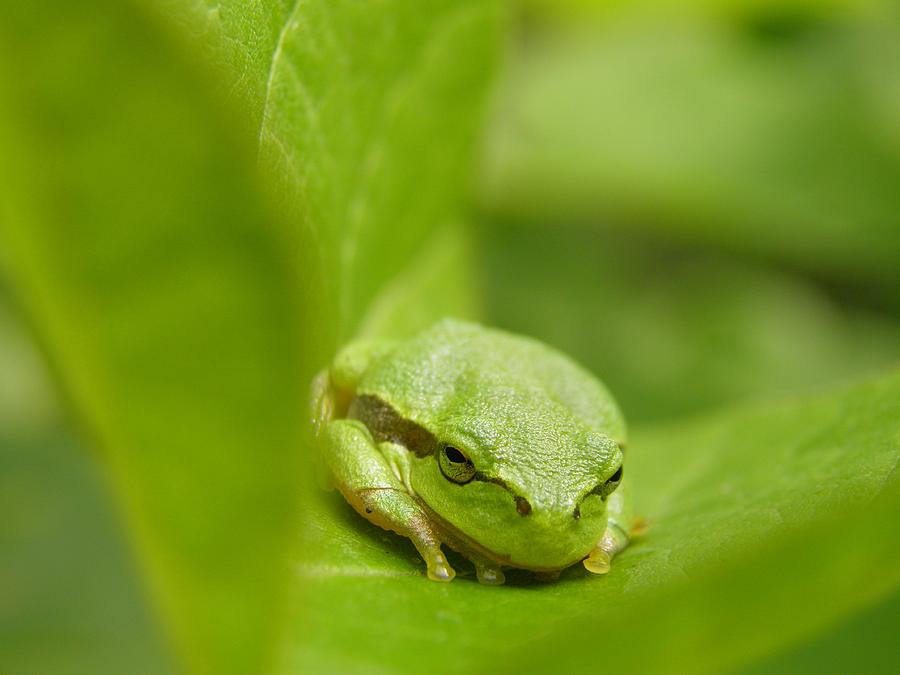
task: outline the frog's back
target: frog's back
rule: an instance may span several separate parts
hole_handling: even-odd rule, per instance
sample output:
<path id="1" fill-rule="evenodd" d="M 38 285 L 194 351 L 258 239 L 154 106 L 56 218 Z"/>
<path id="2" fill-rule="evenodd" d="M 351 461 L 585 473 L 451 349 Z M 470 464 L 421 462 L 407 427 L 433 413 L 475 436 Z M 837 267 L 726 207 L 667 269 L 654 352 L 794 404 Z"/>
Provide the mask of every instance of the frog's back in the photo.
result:
<path id="1" fill-rule="evenodd" d="M 451 417 L 494 421 L 498 428 L 523 427 L 519 430 L 525 438 L 555 430 L 554 426 L 576 425 L 624 443 L 625 431 L 624 420 L 611 395 L 597 379 L 565 355 L 535 340 L 453 319 L 445 319 L 397 346 L 388 357 L 373 365 L 359 384 L 359 391 L 384 398 L 403 416 L 431 428 L 438 428 Z"/>

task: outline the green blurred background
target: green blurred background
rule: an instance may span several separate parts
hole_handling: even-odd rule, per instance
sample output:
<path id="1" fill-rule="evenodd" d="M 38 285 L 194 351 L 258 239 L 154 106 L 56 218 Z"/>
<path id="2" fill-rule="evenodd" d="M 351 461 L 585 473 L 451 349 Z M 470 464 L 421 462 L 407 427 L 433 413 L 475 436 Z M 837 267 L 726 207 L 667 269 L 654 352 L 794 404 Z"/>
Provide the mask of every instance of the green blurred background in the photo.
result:
<path id="1" fill-rule="evenodd" d="M 454 255 L 429 269 L 435 278 L 462 276 L 447 290 L 429 276 L 405 284 L 437 288 L 432 304 L 547 341 L 575 356 L 610 385 L 633 428 L 648 430 L 730 409 L 824 391 L 887 372 L 900 361 L 900 15 L 895 3 L 850 1 L 609 2 L 533 0 L 512 7 L 503 38 L 504 59 L 489 89 L 486 122 L 477 128 L 478 160 L 464 170 L 462 226 L 435 246 Z M 31 307 L 45 298 L 8 281 L 0 289 L 0 671 L 12 673 L 159 673 L 177 670 L 164 612 L 154 600 L 159 582 L 139 559 L 160 557 L 154 546 L 132 547 L 134 523 L 120 514 L 139 509 L 126 498 L 123 510 L 110 483 L 118 480 L 94 448 L 94 430 L 70 411 L 79 386 L 60 389 L 41 355 L 59 348 Z M 900 598 L 895 592 L 803 642 L 738 668 L 743 673 L 896 672 Z M 391 307 L 360 315 L 377 290 L 364 286 L 336 290 L 309 278 L 323 271 L 301 265 L 300 281 L 315 289 L 295 304 L 335 325 L 309 338 L 311 364 L 290 365 L 291 372 L 318 367 L 334 345 L 356 332 L 389 332 L 383 325 L 402 323 Z M 399 220 L 385 253 L 362 237 L 361 249 L 376 251 L 359 277 L 393 279 L 396 263 L 425 238 Z M 288 178 L 327 220 L 347 196 L 326 185 L 343 174 L 323 160 L 322 174 Z M 55 21 L 56 45 L 89 40 L 92 20 Z M 132 126 L 181 113 L 134 104 Z M 16 268 L 12 258 L 26 249 L 0 250 L 0 270 Z M 255 111 L 264 128 L 278 125 L 277 113 Z M 325 62 L 312 48 L 301 63 L 312 69 Z M 213 81 L 215 93 L 233 105 L 233 92 Z M 235 235 L 236 246 L 255 246 L 252 233 Z M 341 248 L 325 231 L 314 245 Z M 287 5 L 275 3 L 271 23 L 279 23 Z M 433 212 L 423 205 L 405 217 L 426 218 Z M 259 157 L 273 153 L 261 132 Z M 215 185 L 198 197 L 215 203 Z M 278 302 L 266 311 L 278 327 Z M 175 40 L 174 54 L 194 50 Z M 2 105 L 16 104 L 13 86 Z M 107 284 L 102 266 L 90 273 Z M 286 106 L 285 118 L 306 114 Z M 302 326 L 287 332 L 308 339 Z M 177 87 L 172 100 L 190 98 Z M 399 180 L 417 173 L 410 164 Z M 389 198 L 375 208 L 395 208 Z M 3 68 L 15 62 L 10 48 Z"/>

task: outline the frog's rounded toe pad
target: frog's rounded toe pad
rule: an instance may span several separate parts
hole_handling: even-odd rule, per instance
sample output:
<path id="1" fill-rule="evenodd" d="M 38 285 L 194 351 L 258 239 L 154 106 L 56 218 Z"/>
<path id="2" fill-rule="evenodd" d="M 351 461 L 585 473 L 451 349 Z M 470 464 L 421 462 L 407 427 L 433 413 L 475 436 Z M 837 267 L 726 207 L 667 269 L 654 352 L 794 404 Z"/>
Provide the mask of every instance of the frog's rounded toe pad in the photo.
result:
<path id="1" fill-rule="evenodd" d="M 591 573 L 600 575 L 607 574 L 610 570 L 610 557 L 608 553 L 601 548 L 594 548 L 583 562 L 584 567 Z"/>
<path id="2" fill-rule="evenodd" d="M 488 567 L 476 566 L 476 570 L 478 581 L 482 584 L 492 586 L 504 585 L 505 581 L 505 575 L 499 567 Z"/>
<path id="3" fill-rule="evenodd" d="M 434 581 L 447 582 L 454 580 L 456 574 L 454 569 L 450 565 L 443 554 L 438 554 L 426 560 L 427 568 L 427 574 L 428 578 Z"/>

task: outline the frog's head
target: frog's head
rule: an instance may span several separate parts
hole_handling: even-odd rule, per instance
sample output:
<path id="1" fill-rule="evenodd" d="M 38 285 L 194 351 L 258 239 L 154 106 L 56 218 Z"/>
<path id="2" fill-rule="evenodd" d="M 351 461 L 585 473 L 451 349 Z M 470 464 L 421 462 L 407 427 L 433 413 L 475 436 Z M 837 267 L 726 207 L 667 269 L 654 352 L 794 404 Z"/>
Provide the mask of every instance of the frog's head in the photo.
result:
<path id="1" fill-rule="evenodd" d="M 624 421 L 604 386 L 568 358 L 538 342 L 455 322 L 444 322 L 396 353 L 383 377 L 375 372 L 369 383 L 374 392 L 386 399 L 398 414 L 421 430 L 429 440 L 418 447 L 410 472 L 410 485 L 440 526 L 447 541 L 467 553 L 477 554 L 505 565 L 540 570 L 563 569 L 584 557 L 598 542 L 606 527 L 606 501 L 623 480 Z"/>
<path id="2" fill-rule="evenodd" d="M 536 409 L 522 410 L 508 422 L 515 427 L 497 427 L 483 419 L 473 425 L 468 420 L 450 419 L 438 432 L 441 438 L 430 455 L 414 459 L 410 478 L 413 489 L 439 522 L 447 539 L 468 553 L 479 554 L 501 564 L 531 569 L 562 569 L 583 558 L 599 542 L 607 524 L 606 501 L 623 480 L 622 448 L 607 435 L 585 429 L 547 403 L 542 415 Z M 565 427 L 552 421 L 565 419 Z M 495 401 L 497 408 L 504 408 L 502 401 Z"/>

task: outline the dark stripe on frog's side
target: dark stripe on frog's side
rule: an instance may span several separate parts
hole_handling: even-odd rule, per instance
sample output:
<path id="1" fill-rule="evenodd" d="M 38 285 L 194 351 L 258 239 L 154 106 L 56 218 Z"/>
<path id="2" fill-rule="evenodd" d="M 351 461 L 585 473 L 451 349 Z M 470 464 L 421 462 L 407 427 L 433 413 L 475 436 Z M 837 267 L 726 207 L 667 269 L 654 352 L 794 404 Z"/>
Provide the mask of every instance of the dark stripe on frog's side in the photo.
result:
<path id="1" fill-rule="evenodd" d="M 388 404 L 375 396 L 366 394 L 355 397 L 348 410 L 348 417 L 359 420 L 365 424 L 376 442 L 388 441 L 402 445 L 419 457 L 423 457 L 433 453 L 440 445 L 437 439 L 426 429 L 416 423 L 401 416 Z"/>
<path id="2" fill-rule="evenodd" d="M 376 396 L 363 394 L 356 397 L 352 402 L 348 411 L 348 417 L 359 420 L 364 423 L 376 442 L 388 441 L 402 445 L 419 457 L 424 457 L 432 454 L 443 445 L 437 438 L 426 429 L 414 422 L 403 417 L 388 404 Z M 523 516 L 530 515 L 532 508 L 527 499 L 516 495 L 502 479 L 485 475 L 480 471 L 475 474 L 473 480 L 493 483 L 498 485 L 509 492 L 515 501 L 518 513 Z"/>

